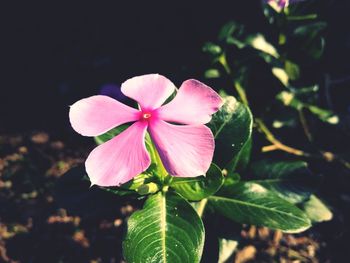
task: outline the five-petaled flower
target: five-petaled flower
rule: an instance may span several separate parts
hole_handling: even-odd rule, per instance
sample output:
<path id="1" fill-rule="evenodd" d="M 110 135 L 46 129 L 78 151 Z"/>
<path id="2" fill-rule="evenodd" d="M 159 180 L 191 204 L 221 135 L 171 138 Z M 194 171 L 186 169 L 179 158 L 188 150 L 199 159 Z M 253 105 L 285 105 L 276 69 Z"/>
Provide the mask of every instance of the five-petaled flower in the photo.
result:
<path id="1" fill-rule="evenodd" d="M 136 101 L 139 105 L 139 109 L 132 108 L 109 97 L 100 95 L 90 97 L 78 101 L 71 106 L 69 115 L 71 124 L 75 131 L 85 136 L 98 136 L 122 124 L 129 123 L 134 123 L 117 136 L 95 148 L 88 157 L 85 164 L 87 173 L 90 178 L 92 184 L 103 186 L 115 186 L 125 183 L 144 171 L 150 166 L 151 160 L 145 145 L 145 136 L 148 131 L 165 168 L 170 175 L 185 177 L 193 177 L 205 174 L 209 167 L 212 160 L 214 149 L 214 138 L 210 129 L 204 125 L 211 120 L 211 115 L 217 111 L 222 106 L 222 100 L 218 94 L 208 86 L 194 79 L 186 80 L 180 87 L 175 98 L 166 104 L 162 105 L 176 88 L 172 82 L 163 76 L 156 74 L 150 74 L 131 78 L 123 83 L 121 89 L 124 95 Z"/>

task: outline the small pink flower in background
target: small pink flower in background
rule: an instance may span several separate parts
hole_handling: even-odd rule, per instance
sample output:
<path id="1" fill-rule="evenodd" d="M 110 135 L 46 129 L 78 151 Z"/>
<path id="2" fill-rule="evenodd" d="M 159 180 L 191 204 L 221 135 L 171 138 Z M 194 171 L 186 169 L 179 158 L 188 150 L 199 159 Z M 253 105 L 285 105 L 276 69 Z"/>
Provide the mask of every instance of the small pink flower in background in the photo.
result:
<path id="1" fill-rule="evenodd" d="M 284 8 L 291 4 L 303 1 L 305 0 L 263 0 L 263 2 L 268 4 L 279 12 Z"/>
<path id="2" fill-rule="evenodd" d="M 86 161 L 86 170 L 92 183 L 101 186 L 114 186 L 122 184 L 130 180 L 147 169 L 152 162 L 145 146 L 145 135 L 148 130 L 164 166 L 170 175 L 185 177 L 193 177 L 205 174 L 211 163 L 215 146 L 213 134 L 209 128 L 204 125 L 211 120 L 211 115 L 217 111 L 222 106 L 222 100 L 216 92 L 204 84 L 194 79 L 187 80 L 182 84 L 173 100 L 162 106 L 168 97 L 177 89 L 172 82 L 163 76 L 156 74 L 150 74 L 131 78 L 123 83 L 121 89 L 122 93 L 137 102 L 140 109 L 134 109 L 109 97 L 100 95 L 94 96 L 80 100 L 71 106 L 69 115 L 71 124 L 75 131 L 85 136 L 98 136 L 122 124 L 133 122 L 131 126 L 114 138 L 98 146 L 91 152 Z"/>

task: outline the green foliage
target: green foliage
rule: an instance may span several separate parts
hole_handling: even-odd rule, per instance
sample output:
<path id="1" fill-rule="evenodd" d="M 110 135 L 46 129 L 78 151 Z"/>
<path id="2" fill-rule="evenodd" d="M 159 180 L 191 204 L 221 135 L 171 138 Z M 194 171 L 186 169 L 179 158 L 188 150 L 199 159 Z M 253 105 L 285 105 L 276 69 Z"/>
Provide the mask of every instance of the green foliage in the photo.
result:
<path id="1" fill-rule="evenodd" d="M 319 21 L 320 22 L 316 22 L 309 24 L 300 26 L 294 29 L 294 36 L 300 39 L 302 39 L 302 50 L 307 54 L 313 58 L 315 59 L 319 59 L 322 55 L 324 51 L 325 43 L 325 41 L 321 34 L 323 30 L 328 26 L 325 22 Z"/>
<path id="2" fill-rule="evenodd" d="M 333 215 L 329 208 L 320 199 L 314 195 L 312 195 L 309 200 L 305 202 L 302 206 L 303 209 L 312 222 L 319 222 L 328 221 L 332 219 Z"/>
<path id="3" fill-rule="evenodd" d="M 260 51 L 273 57 L 278 58 L 280 56 L 278 52 L 274 46 L 268 42 L 262 34 L 258 34 L 254 35 L 249 35 L 245 41 L 247 44 Z"/>
<path id="4" fill-rule="evenodd" d="M 99 145 L 113 138 L 125 130 L 130 126 L 125 124 L 114 128 L 103 134 L 98 136 L 94 137 L 96 143 Z"/>
<path id="5" fill-rule="evenodd" d="M 239 242 L 237 240 L 222 238 L 220 238 L 219 241 L 219 254 L 218 263 L 225 263 L 232 255 L 238 246 Z"/>
<path id="6" fill-rule="evenodd" d="M 129 262 L 141 263 L 142 262 L 162 262 L 187 263 L 199 262 L 201 258 L 204 241 L 204 229 L 202 221 L 189 203 L 175 193 L 167 192 L 168 193 L 159 192 L 149 197 L 146 202 L 142 210 L 136 212 L 128 219 L 128 231 L 123 243 L 123 248 L 125 259 Z"/>
<path id="7" fill-rule="evenodd" d="M 297 64 L 292 62 L 293 61 L 287 60 L 285 62 L 285 70 L 289 78 L 290 79 L 294 81 L 295 80 L 299 79 L 300 75 L 300 68 Z"/>
<path id="8" fill-rule="evenodd" d="M 242 159 L 247 160 L 250 153 L 249 148 L 252 130 L 252 124 L 253 120 L 252 115 L 248 107 L 239 102 L 233 96 L 224 97 L 224 103 L 220 110 L 214 115 L 209 125 L 214 135 L 216 145 L 214 157 L 214 162 L 232 173 Z"/>
<path id="9" fill-rule="evenodd" d="M 212 43 L 208 42 L 209 43 L 204 44 L 203 49 L 204 52 L 207 52 L 213 55 L 217 55 L 221 53 L 222 51 L 221 47 Z"/>
<path id="10" fill-rule="evenodd" d="M 317 106 L 303 102 L 299 97 L 304 94 L 283 91 L 276 96 L 277 100 L 281 101 L 284 105 L 292 108 L 299 111 L 306 109 L 313 114 L 320 120 L 324 122 L 326 122 L 330 124 L 338 124 L 339 118 L 338 116 L 333 113 L 333 111 L 329 110 L 323 109 Z"/>
<path id="11" fill-rule="evenodd" d="M 311 226 L 311 222 L 305 213 L 295 206 L 276 195 L 272 192 L 258 184 L 246 182 L 233 185 L 230 189 L 217 195 L 209 197 L 210 204 L 219 212 L 225 216 L 239 223 L 247 223 L 262 226 L 266 226 L 275 229 L 280 229 L 285 232 L 294 233 L 300 232 L 305 230 Z"/>
<path id="12" fill-rule="evenodd" d="M 169 186 L 174 189 L 179 194 L 186 199 L 192 201 L 199 201 L 212 195 L 216 193 L 220 188 L 223 183 L 224 179 L 221 171 L 219 167 L 214 164 L 212 164 L 205 176 L 203 176 L 192 178 L 186 178 L 174 177 Z"/>
<path id="13" fill-rule="evenodd" d="M 211 78 L 218 78 L 222 75 L 220 75 L 220 71 L 216 69 L 209 69 L 207 70 L 206 70 L 204 74 L 206 78 L 210 79 Z"/>
<path id="14" fill-rule="evenodd" d="M 251 164 L 251 170 L 252 182 L 256 183 L 272 191 L 280 197 L 292 203 L 299 203 L 308 199 L 315 190 L 318 183 L 319 179 L 312 174 L 308 168 L 306 163 L 302 161 L 297 161 L 287 162 L 283 161 L 277 162 L 265 161 L 267 160 Z"/>
<path id="15" fill-rule="evenodd" d="M 205 43 L 201 50 L 209 56 L 210 64 L 203 75 L 215 84 L 219 82 L 224 103 L 208 125 L 215 136 L 215 151 L 212 165 L 206 175 L 193 178 L 181 178 L 168 175 L 149 136 L 146 136 L 146 146 L 152 157 L 152 165 L 146 172 L 136 177 L 130 182 L 117 188 L 106 189 L 118 195 L 136 194 L 148 196 L 143 209 L 134 213 L 128 221 L 128 228 L 123 245 L 125 258 L 129 262 L 200 262 L 204 239 L 204 228 L 200 217 L 218 220 L 217 225 L 220 226 L 221 215 L 230 223 L 249 224 L 277 229 L 290 233 L 298 233 L 307 229 L 314 223 L 330 220 L 333 214 L 326 205 L 313 194 L 320 183 L 319 176 L 315 176 L 308 167 L 308 158 L 334 160 L 335 156 L 325 158 L 314 139 L 311 125 L 320 121 L 325 125 L 337 125 L 340 119 L 333 111 L 325 106 L 319 93 L 321 85 L 304 73 L 306 68 L 316 65 L 324 52 L 325 44 L 323 34 L 328 24 L 319 20 L 317 14 L 301 12 L 296 8 L 273 8 L 264 5 L 264 13 L 271 27 L 273 34 L 249 31 L 245 26 L 233 21 L 226 24 L 219 33 L 218 40 Z M 215 235 L 218 240 L 218 262 L 225 262 L 237 247 L 238 241 L 230 236 Z M 128 127 L 126 125 L 95 138 L 98 145 L 112 138 Z M 305 138 L 301 143 L 297 142 L 298 147 L 289 146 L 289 141 L 296 142 L 296 128 L 305 133 Z M 283 159 L 277 154 L 273 160 L 265 152 L 284 151 Z M 293 161 L 285 161 L 285 154 L 294 155 Z M 298 148 L 300 146 L 313 151 L 310 153 Z M 277 128 L 284 133 L 274 135 Z M 258 128 L 253 132 L 253 123 Z M 250 159 L 261 160 L 250 163 Z M 254 122 L 252 110 L 256 118 Z"/>
<path id="16" fill-rule="evenodd" d="M 205 71 L 205 77 L 210 78 L 213 83 L 219 83 L 223 93 L 236 96 L 240 102 L 240 109 L 234 109 L 228 125 L 222 134 L 216 136 L 217 142 L 216 161 L 227 173 L 223 186 L 215 195 L 208 197 L 208 203 L 213 210 L 212 217 L 219 213 L 236 222 L 267 226 L 289 232 L 300 232 L 310 227 L 311 223 L 326 221 L 332 219 L 332 214 L 325 204 L 313 194 L 321 184 L 320 177 L 313 174 L 308 167 L 308 161 L 333 162 L 337 161 L 346 168 L 350 167 L 349 162 L 322 150 L 323 141 L 317 141 L 318 124 L 338 126 L 340 119 L 336 113 L 327 107 L 330 103 L 330 96 L 327 92 L 327 106 L 322 99 L 324 95 L 320 93 L 323 83 L 319 83 L 319 79 L 323 79 L 322 75 L 312 79 L 307 73 L 311 66 L 318 69 L 318 60 L 323 56 L 325 45 L 324 34 L 327 24 L 319 19 L 318 14 L 309 12 L 306 4 L 301 3 L 289 8 L 274 8 L 268 5 L 263 5 L 265 15 L 273 33 L 250 32 L 245 26 L 234 21 L 227 23 L 219 33 L 217 42 L 211 42 L 220 52 L 211 52 L 207 49 L 202 50 L 210 55 L 209 71 Z M 226 105 L 214 118 L 210 126 L 214 134 L 218 131 L 219 123 L 226 123 L 223 116 L 229 116 Z M 250 105 L 256 119 L 255 123 L 257 128 L 252 141 L 252 131 L 241 127 L 252 127 L 253 119 L 250 114 L 243 114 L 245 105 Z M 229 145 L 237 145 L 232 138 L 244 144 L 236 152 Z M 271 151 L 277 151 L 273 162 L 267 153 Z M 293 156 L 295 161 L 284 161 L 287 154 Z M 253 151 L 253 159 L 262 161 L 249 163 Z M 279 160 L 281 151 L 284 151 L 284 158 Z M 297 141 L 302 137 L 299 133 L 305 135 L 301 142 Z M 225 103 L 234 102 L 233 98 Z M 276 134 L 277 128 L 281 132 Z"/>

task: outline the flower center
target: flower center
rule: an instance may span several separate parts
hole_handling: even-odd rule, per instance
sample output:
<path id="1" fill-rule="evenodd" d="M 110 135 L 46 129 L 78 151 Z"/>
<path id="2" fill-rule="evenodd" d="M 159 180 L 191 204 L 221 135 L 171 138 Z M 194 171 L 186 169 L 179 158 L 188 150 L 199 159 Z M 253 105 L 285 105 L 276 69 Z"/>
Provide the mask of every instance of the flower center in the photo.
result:
<path id="1" fill-rule="evenodd" d="M 142 116 L 143 119 L 146 120 L 150 119 L 152 115 L 151 113 L 143 113 Z"/>

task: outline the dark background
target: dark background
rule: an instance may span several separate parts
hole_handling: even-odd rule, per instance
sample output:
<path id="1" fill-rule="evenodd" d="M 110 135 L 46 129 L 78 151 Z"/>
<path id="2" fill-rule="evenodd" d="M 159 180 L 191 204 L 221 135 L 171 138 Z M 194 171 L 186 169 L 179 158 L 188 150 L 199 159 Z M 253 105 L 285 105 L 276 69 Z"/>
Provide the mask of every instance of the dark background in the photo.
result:
<path id="1" fill-rule="evenodd" d="M 227 22 L 232 19 L 245 24 L 251 32 L 265 32 L 268 24 L 262 14 L 260 1 L 248 1 L 165 1 L 161 2 L 147 1 L 132 2 L 128 1 L 100 2 L 75 4 L 58 2 L 35 4 L 27 2 L 3 5 L 1 9 L 1 58 L 0 131 L 20 131 L 34 129 L 61 130 L 69 129 L 67 114 L 69 105 L 81 98 L 97 93 L 103 84 L 112 83 L 119 84 L 130 77 L 147 73 L 159 73 L 165 75 L 178 85 L 187 78 L 194 77 L 203 80 L 203 71 L 208 64 L 201 49 L 204 42 L 216 40 L 219 29 Z M 326 34 L 326 50 L 324 58 L 320 61 L 322 69 L 335 77 L 343 78 L 350 75 L 350 4 L 348 0 L 328 1 L 318 0 L 319 14 L 329 25 Z M 335 87 L 333 93 L 336 98 L 338 92 Z M 337 99 L 344 101 L 350 99 L 342 97 Z"/>

